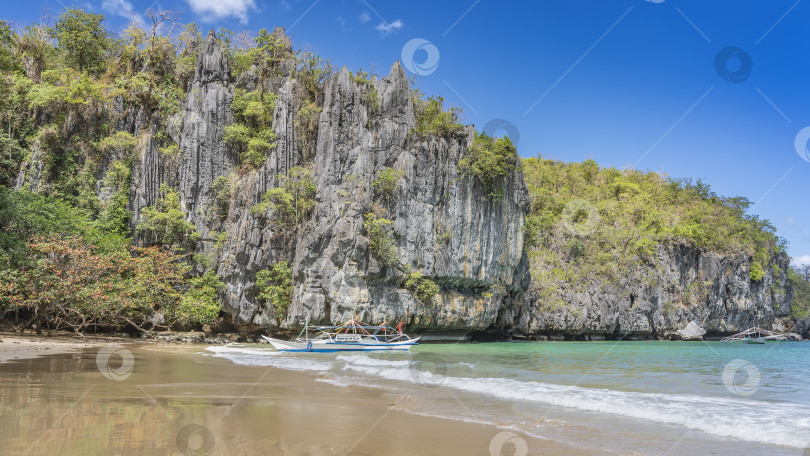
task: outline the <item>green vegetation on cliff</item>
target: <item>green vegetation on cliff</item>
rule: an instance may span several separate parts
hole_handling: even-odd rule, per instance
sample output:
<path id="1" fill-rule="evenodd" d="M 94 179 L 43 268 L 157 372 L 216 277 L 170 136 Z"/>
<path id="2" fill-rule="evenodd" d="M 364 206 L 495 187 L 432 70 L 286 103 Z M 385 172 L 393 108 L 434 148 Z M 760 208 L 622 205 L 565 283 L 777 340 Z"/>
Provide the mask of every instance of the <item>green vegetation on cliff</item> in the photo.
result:
<path id="1" fill-rule="evenodd" d="M 222 283 L 212 271 L 199 278 L 189 278 L 190 266 L 173 252 L 156 247 L 134 247 L 127 238 L 105 226 L 103 221 L 93 220 L 64 202 L 23 191 L 16 192 L 0 187 L 0 291 L 0 317 L 11 315 L 25 327 L 30 326 L 39 330 L 70 329 L 80 331 L 98 327 L 123 327 L 139 329 L 165 328 L 213 322 L 219 312 L 219 300 L 215 298 Z"/>
<path id="2" fill-rule="evenodd" d="M 284 315 L 292 300 L 293 289 L 292 280 L 292 271 L 286 261 L 281 261 L 271 266 L 270 268 L 259 271 L 256 275 L 256 283 L 257 297 L 273 308 L 276 319 L 280 320 Z"/>
<path id="3" fill-rule="evenodd" d="M 226 127 L 223 133 L 224 140 L 239 151 L 241 162 L 247 166 L 257 168 L 264 162 L 268 152 L 275 147 L 275 134 L 271 128 L 272 124 L 272 114 L 275 107 L 276 94 L 261 94 L 259 90 L 247 92 L 243 89 L 235 89 L 234 98 L 231 106 L 234 114 L 234 123 Z"/>
<path id="4" fill-rule="evenodd" d="M 180 205 L 180 195 L 165 183 L 161 188 L 161 198 L 152 206 L 144 208 L 134 232 L 129 200 L 136 150 L 153 143 L 169 165 L 177 159 L 178 148 L 164 129 L 168 118 L 178 112 L 194 69 L 201 37 L 193 24 L 167 35 L 178 15 L 169 11 L 148 11 L 143 22 L 131 24 L 117 37 L 104 28 L 103 16 L 68 7 L 48 26 L 36 23 L 17 31 L 0 20 L 0 262 L 0 318 L 11 315 L 19 324 L 41 330 L 107 328 L 152 329 L 204 324 L 215 320 L 219 313 L 219 293 L 223 284 L 212 269 L 202 274 L 181 251 L 190 250 L 198 235 Z M 129 127 L 127 119 L 111 117 L 115 105 L 118 113 L 128 110 L 138 119 Z M 134 246 L 131 237 L 136 233 L 147 247 Z M 24 190 L 8 190 L 15 183 Z"/>
<path id="5" fill-rule="evenodd" d="M 499 184 L 515 167 L 518 159 L 517 150 L 508 137 L 493 138 L 483 133 L 477 134 L 473 143 L 469 148 L 468 155 L 459 161 L 459 167 L 462 172 L 468 173 L 479 179 L 489 196 L 499 200 L 502 196 L 502 191 Z"/>
<path id="6" fill-rule="evenodd" d="M 49 26 L 35 24 L 16 30 L 0 20 L 0 278 L 0 317 L 13 313 L 19 321 L 42 328 L 163 327 L 203 324 L 216 319 L 223 285 L 212 265 L 225 241 L 229 223 L 250 206 L 261 231 L 260 242 L 287 235 L 280 254 L 291 260 L 297 235 L 305 236 L 317 202 L 328 198 L 317 193 L 333 183 L 327 170 L 315 169 L 313 162 L 322 128 L 332 128 L 332 113 L 322 116 L 326 84 L 334 71 L 329 63 L 310 51 L 293 52 L 283 31 L 234 34 L 226 30 L 204 42 L 195 24 L 176 28 L 176 13 L 149 11 L 144 22 L 131 24 L 117 37 L 105 28 L 102 16 L 68 8 Z M 600 168 L 595 162 L 567 163 L 535 158 L 521 162 L 532 202 L 524 227 L 534 280 L 548 296 L 563 286 L 578 287 L 593 277 L 607 284 L 628 278 L 626 273 L 641 266 L 654 271 L 662 245 L 684 245 L 703 250 L 750 256 L 748 276 L 753 283 L 762 283 L 785 247 L 769 223 L 745 212 L 751 204 L 744 198 L 721 198 L 701 181 L 675 180 L 654 173 Z M 352 178 L 354 187 L 366 192 L 348 217 L 363 217 L 362 229 L 346 230 L 368 240 L 368 252 L 381 266 L 378 278 L 410 292 L 420 303 L 429 304 L 450 279 L 424 276 L 416 270 L 426 264 L 406 264 L 399 248 L 412 240 L 403 239 L 403 200 L 424 173 L 414 176 L 404 161 L 384 160 Z M 426 97 L 414 88 L 409 101 L 415 115 L 407 146 L 459 153 L 458 172 L 472 178 L 494 206 L 503 200 L 504 182 L 522 167 L 511 139 L 475 134 L 460 123 L 460 108 L 445 109 L 442 97 Z M 257 275 L 255 295 L 281 321 L 293 299 L 293 277 L 303 276 L 281 257 Z M 376 77 L 360 70 L 351 75 L 369 122 L 362 128 L 375 129 L 392 104 L 408 105 L 390 97 Z M 205 51 L 208 72 L 216 73 L 216 128 L 202 128 L 199 113 L 186 111 L 211 96 L 197 57 Z M 224 150 L 228 163 L 185 173 L 190 147 L 208 148 L 212 142 Z M 442 222 L 432 226 L 439 249 L 452 249 L 457 240 Z M 287 113 L 284 147 L 275 153 L 274 113 Z M 807 281 L 790 272 L 798 300 L 808 303 Z M 195 174 L 206 187 L 188 191 L 187 174 Z M 436 173 L 454 169 L 441 158 L 453 154 L 438 153 Z M 706 291 L 699 284 L 683 291 L 687 301 Z M 502 285 L 493 285 L 483 296 L 506 296 Z M 197 125 L 199 142 L 179 144 Z M 255 195 L 244 194 L 249 185 L 259 189 Z M 257 175 L 272 168 L 279 176 Z M 794 314 L 808 316 L 807 304 Z M 339 173 L 358 172 L 348 166 Z"/>
<path id="7" fill-rule="evenodd" d="M 794 286 L 794 297 L 793 304 L 791 308 L 791 317 L 798 319 L 805 319 L 810 318 L 810 265 L 801 265 L 790 269 L 788 272 L 790 279 Z"/>
<path id="8" fill-rule="evenodd" d="M 564 283 L 580 286 L 588 279 L 598 278 L 608 283 L 625 280 L 629 272 L 639 266 L 657 267 L 657 248 L 663 244 L 679 244 L 726 254 L 744 253 L 750 258 L 749 276 L 752 281 L 761 280 L 773 257 L 784 252 L 786 242 L 776 235 L 774 227 L 767 221 L 746 212 L 751 203 L 743 197 L 720 197 L 701 181 L 671 179 L 658 173 L 599 167 L 592 159 L 579 163 L 568 163 L 540 158 L 523 159 L 523 170 L 531 200 L 531 209 L 525 226 L 526 240 L 532 262 L 532 276 L 542 288 L 541 293 L 554 306 L 553 292 Z"/>
<path id="9" fill-rule="evenodd" d="M 463 130 L 463 126 L 457 121 L 462 111 L 458 108 L 450 108 L 448 111 L 443 109 L 444 98 L 437 96 L 432 96 L 424 98 L 422 93 L 418 90 L 414 90 L 411 97 L 415 116 L 416 126 L 412 133 L 416 138 L 423 139 L 433 135 L 444 137 L 459 133 Z"/>
<path id="10" fill-rule="evenodd" d="M 288 175 L 278 175 L 279 186 L 268 190 L 262 197 L 262 201 L 252 207 L 251 212 L 255 215 L 262 216 L 269 212 L 273 223 L 282 230 L 291 231 L 300 226 L 309 215 L 315 205 L 316 186 L 309 170 L 297 167 L 291 169 Z"/>

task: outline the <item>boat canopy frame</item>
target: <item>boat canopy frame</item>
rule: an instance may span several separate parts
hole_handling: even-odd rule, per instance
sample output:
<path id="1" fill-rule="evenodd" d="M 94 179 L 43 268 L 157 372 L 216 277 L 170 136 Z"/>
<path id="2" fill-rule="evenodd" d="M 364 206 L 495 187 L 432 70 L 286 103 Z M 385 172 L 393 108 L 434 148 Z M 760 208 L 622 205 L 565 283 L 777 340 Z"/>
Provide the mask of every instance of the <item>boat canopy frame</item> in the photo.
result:
<path id="1" fill-rule="evenodd" d="M 298 342 L 304 342 L 321 339 L 326 339 L 337 342 L 349 342 L 344 340 L 337 340 L 337 335 L 357 335 L 361 338 L 365 337 L 388 343 L 394 342 L 412 340 L 409 336 L 403 333 L 401 322 L 396 329 L 384 322 L 379 325 L 368 325 L 357 319 L 353 319 L 341 325 L 310 326 L 307 320 L 304 327 L 295 340 Z M 312 340 L 309 335 L 310 329 L 318 333 Z"/>

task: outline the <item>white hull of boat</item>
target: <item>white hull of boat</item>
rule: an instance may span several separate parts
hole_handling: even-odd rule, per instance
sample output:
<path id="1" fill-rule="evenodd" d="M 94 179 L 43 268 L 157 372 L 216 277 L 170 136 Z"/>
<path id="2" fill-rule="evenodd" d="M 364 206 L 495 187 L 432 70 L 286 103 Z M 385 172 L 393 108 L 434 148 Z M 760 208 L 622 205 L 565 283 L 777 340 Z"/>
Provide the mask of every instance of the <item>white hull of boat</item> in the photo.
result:
<path id="1" fill-rule="evenodd" d="M 319 340 L 307 342 L 289 341 L 284 341 L 264 336 L 261 337 L 267 341 L 276 349 L 280 351 L 299 352 L 325 352 L 348 351 L 374 351 L 389 350 L 405 351 L 409 350 L 412 346 L 417 345 L 418 338 L 404 341 L 390 343 L 371 340 L 371 341 L 366 340 L 359 342 L 345 342 L 327 341 Z"/>
<path id="2" fill-rule="evenodd" d="M 766 340 L 765 338 L 751 338 L 749 339 L 743 339 L 744 343 L 749 344 L 765 344 Z"/>

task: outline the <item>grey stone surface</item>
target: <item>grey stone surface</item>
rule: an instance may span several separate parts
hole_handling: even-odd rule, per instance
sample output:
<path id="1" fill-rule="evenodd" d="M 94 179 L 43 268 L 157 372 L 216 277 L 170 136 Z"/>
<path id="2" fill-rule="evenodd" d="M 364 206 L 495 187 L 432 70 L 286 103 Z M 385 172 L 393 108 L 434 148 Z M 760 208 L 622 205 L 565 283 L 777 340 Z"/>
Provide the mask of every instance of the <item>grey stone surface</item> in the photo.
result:
<path id="1" fill-rule="evenodd" d="M 227 78 L 227 65 L 211 33 L 202 46 L 198 67 L 183 108 L 179 141 L 182 159 L 177 170 L 178 184 L 189 217 L 203 237 L 198 250 L 212 258 L 226 285 L 223 307 L 238 327 L 299 327 L 307 317 L 313 323 L 339 322 L 354 317 L 370 321 L 406 322 L 413 328 L 482 329 L 494 324 L 508 299 L 502 296 L 484 297 L 481 292 L 489 285 L 503 285 L 513 294 L 522 291 L 526 284 L 515 280 L 523 259 L 523 221 L 528 202 L 521 171 L 517 168 L 504 183 L 505 197 L 499 201 L 488 200 L 479 182 L 459 174 L 457 165 L 475 131 L 468 126 L 461 135 L 415 141 L 410 135 L 415 124 L 408 80 L 399 62 L 393 65 L 389 76 L 372 80 L 379 96 L 379 113 L 369 119 L 369 106 L 362 100 L 363 87 L 353 80 L 345 68 L 327 81 L 319 124 L 315 156 L 304 162 L 296 136 L 296 102 L 300 86 L 293 76 L 267 82 L 278 94 L 273 120 L 276 146 L 258 170 L 238 170 L 238 159 L 222 141 L 222 129 L 233 120 L 229 106 L 235 83 Z M 391 219 L 400 262 L 441 283 L 443 289 L 433 304 L 421 304 L 399 284 L 402 272 L 394 268 L 382 269 L 369 251 L 361 222 L 375 199 L 372 182 L 385 166 L 402 171 L 399 189 L 385 216 Z M 249 212 L 265 191 L 279 184 L 278 176 L 296 166 L 303 166 L 310 170 L 317 185 L 317 203 L 310 220 L 293 232 L 285 232 Z M 294 271 L 295 297 L 285 317 L 280 322 L 254 298 L 255 273 L 281 260 L 289 260 Z M 153 202 L 156 188 L 169 177 L 155 175 L 162 166 L 154 155 L 155 149 L 146 147 L 136 168 L 134 212 Z M 219 176 L 233 176 L 234 193 L 226 219 L 215 222 L 205 217 L 209 186 Z M 212 229 L 226 233 L 227 239 L 221 249 L 213 246 Z"/>
<path id="2" fill-rule="evenodd" d="M 223 309 L 240 329 L 299 327 L 307 319 L 312 323 L 335 323 L 355 317 L 371 322 L 405 322 L 410 330 L 431 330 L 464 336 L 471 330 L 499 329 L 513 332 L 516 337 L 538 339 L 670 338 L 692 321 L 712 333 L 731 333 L 758 324 L 766 328 L 789 314 L 792 291 L 785 275 L 789 259 L 784 255 L 773 258 L 762 281 L 752 282 L 748 276 L 749 258 L 742 254 L 723 255 L 677 245 L 659 245 L 654 266 L 642 265 L 615 283 L 589 277 L 578 287 L 563 287 L 554 293 L 566 306 L 546 310 L 530 273 L 528 254 L 524 252 L 523 226 L 529 200 L 520 165 L 500 183 L 503 199 L 489 198 L 479 181 L 460 172 L 458 166 L 475 134 L 471 125 L 458 134 L 420 139 L 411 134 L 416 122 L 407 75 L 397 62 L 386 77 L 374 77 L 370 83 L 378 95 L 378 107 L 372 110 L 366 99 L 369 86 L 356 82 L 346 68 L 331 75 L 324 85 L 314 156 L 303 157 L 295 124 L 303 90 L 291 58 L 281 61 L 278 74 L 263 83 L 278 96 L 272 121 L 277 144 L 259 169 L 240 168 L 238 154 L 223 141 L 223 130 L 234 121 L 231 106 L 235 88 L 253 89 L 260 83 L 254 67 L 235 80 L 229 73 L 227 61 L 212 31 L 200 46 L 196 70 L 179 113 L 165 120 L 116 100 L 108 107 L 116 129 L 130 132 L 138 138 L 129 203 L 135 225 L 141 210 L 155 202 L 162 182 L 179 190 L 187 217 L 202 234 L 195 253 L 207 256 L 224 282 Z M 402 270 L 382 267 L 369 251 L 362 218 L 379 199 L 371 184 L 385 166 L 403 173 L 395 196 L 386 206 L 401 264 L 436 281 L 442 288 L 434 303 L 420 303 L 401 284 Z M 280 184 L 278 177 L 298 165 L 310 171 L 317 185 L 316 204 L 310 218 L 295 230 L 282 230 L 250 211 L 266 191 Z M 291 306 L 279 321 L 255 296 L 255 273 L 283 259 L 291 263 L 295 292 Z M 207 215 L 211 185 L 220 176 L 228 177 L 233 190 L 225 218 Z M 41 169 L 35 148 L 16 185 L 39 189 Z M 163 132 L 179 145 L 180 156 L 173 162 L 158 151 L 157 132 Z M 702 292 L 694 304 L 684 304 L 684 290 L 697 286 Z M 223 245 L 216 245 L 214 231 L 227 234 Z M 282 28 L 272 32 L 291 49 Z M 796 330 L 807 335 L 809 325 L 801 321 Z M 503 292 L 484 293 L 494 285 Z"/>
<path id="3" fill-rule="evenodd" d="M 706 330 L 702 328 L 696 323 L 694 321 L 690 321 L 687 326 L 682 329 L 678 331 L 678 335 L 685 341 L 698 341 L 703 340 L 703 336 L 706 334 Z"/>
<path id="4" fill-rule="evenodd" d="M 525 296 L 529 332 L 547 333 L 560 332 L 571 335 L 586 334 L 603 334 L 618 338 L 634 335 L 649 335 L 668 338 L 693 321 L 712 334 L 731 334 L 755 325 L 770 327 L 789 314 L 793 291 L 786 274 L 790 258 L 783 254 L 774 257 L 762 280 L 755 282 L 749 278 L 750 258 L 743 254 L 724 255 L 680 245 L 659 245 L 655 266 L 641 265 L 614 283 L 588 277 L 581 286 L 555 289 L 555 296 L 567 304 L 551 310 L 545 307 L 534 281 Z"/>
<path id="5" fill-rule="evenodd" d="M 229 106 L 236 81 L 229 80 L 227 64 L 211 33 L 202 45 L 198 67 L 182 112 L 179 142 L 183 157 L 176 174 L 189 216 L 204 237 L 199 250 L 209 255 L 226 284 L 222 305 L 237 326 L 298 327 L 307 319 L 314 323 L 334 323 L 354 317 L 370 321 L 404 322 L 413 329 L 480 330 L 493 326 L 527 335 L 617 336 L 670 337 L 692 320 L 712 333 L 734 332 L 757 323 L 766 326 L 787 315 L 792 295 L 784 274 L 775 274 L 775 264 L 786 270 L 787 258 L 777 258 L 759 283 L 748 279 L 748 258 L 743 254 L 725 256 L 677 245 L 658 247 L 657 267 L 635 270 L 622 283 L 589 282 L 582 293 L 566 288 L 557 291 L 568 306 L 556 311 L 541 311 L 523 248 L 523 223 L 528 204 L 527 190 L 519 167 L 502 182 L 503 200 L 489 199 L 478 181 L 459 172 L 458 164 L 474 137 L 474 129 L 468 126 L 461 135 L 417 140 L 410 134 L 416 122 L 407 77 L 399 62 L 392 65 L 389 75 L 371 80 L 379 98 L 379 112 L 372 117 L 363 96 L 364 87 L 353 80 L 346 67 L 331 76 L 325 86 L 314 157 L 303 157 L 296 136 L 297 100 L 301 89 L 288 60 L 282 66 L 283 76 L 265 82 L 278 96 L 272 124 L 277 137 L 276 146 L 259 170 L 239 170 L 237 156 L 222 142 L 222 129 L 233 121 Z M 388 210 L 401 263 L 437 281 L 443 289 L 433 304 L 422 304 L 396 282 L 402 271 L 382 268 L 368 249 L 362 223 L 375 198 L 372 182 L 385 166 L 402 171 L 399 189 Z M 317 184 L 317 203 L 310 219 L 294 232 L 285 232 L 249 212 L 251 207 L 295 165 L 310 170 Z M 254 298 L 255 273 L 283 259 L 292 265 L 295 290 L 292 304 L 280 322 Z M 234 192 L 227 217 L 221 221 L 207 220 L 202 212 L 209 201 L 208 189 L 216 176 L 233 176 Z M 706 292 L 695 306 L 682 306 L 683 291 L 698 283 Z M 141 174 L 161 166 L 152 156 L 153 148 L 145 149 Z M 215 250 L 209 232 L 215 229 L 228 234 L 224 246 Z M 491 285 L 502 285 L 507 292 L 489 297 L 481 292 Z M 155 184 L 135 194 L 152 194 L 161 172 L 153 170 Z M 136 212 L 149 198 L 136 200 Z M 283 37 L 283 30 L 274 30 L 274 36 Z M 242 81 L 249 86 L 257 81 Z"/>

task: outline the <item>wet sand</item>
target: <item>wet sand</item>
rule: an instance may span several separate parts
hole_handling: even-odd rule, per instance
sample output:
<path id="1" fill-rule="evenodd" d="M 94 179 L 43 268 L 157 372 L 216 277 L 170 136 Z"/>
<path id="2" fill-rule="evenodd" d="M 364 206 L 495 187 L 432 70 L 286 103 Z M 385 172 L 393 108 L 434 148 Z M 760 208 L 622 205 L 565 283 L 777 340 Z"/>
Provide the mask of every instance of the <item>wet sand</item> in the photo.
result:
<path id="1" fill-rule="evenodd" d="M 18 360 L 0 363 L 0 446 L 6 454 L 76 455 L 99 454 L 138 455 L 229 454 L 260 455 L 497 455 L 530 454 L 557 455 L 592 454 L 576 448 L 487 425 L 411 414 L 398 410 L 398 404 L 415 398 L 358 386 L 340 387 L 317 381 L 319 373 L 290 371 L 264 367 L 235 365 L 229 361 L 200 354 L 206 345 L 171 345 L 137 344 L 88 347 L 56 344 L 47 350 L 40 344 L 28 345 L 1 336 L 3 357 L 18 356 Z M 52 350 L 79 351 L 23 360 L 24 355 L 39 355 Z M 97 357 L 99 350 L 109 356 Z"/>
<path id="2" fill-rule="evenodd" d="M 16 359 L 28 359 L 40 356 L 69 353 L 101 347 L 105 344 L 111 340 L 91 339 L 84 339 L 77 337 L 68 337 L 64 336 L 46 337 L 34 335 L 22 335 L 10 333 L 0 333 L 0 363 L 7 362 Z"/>

